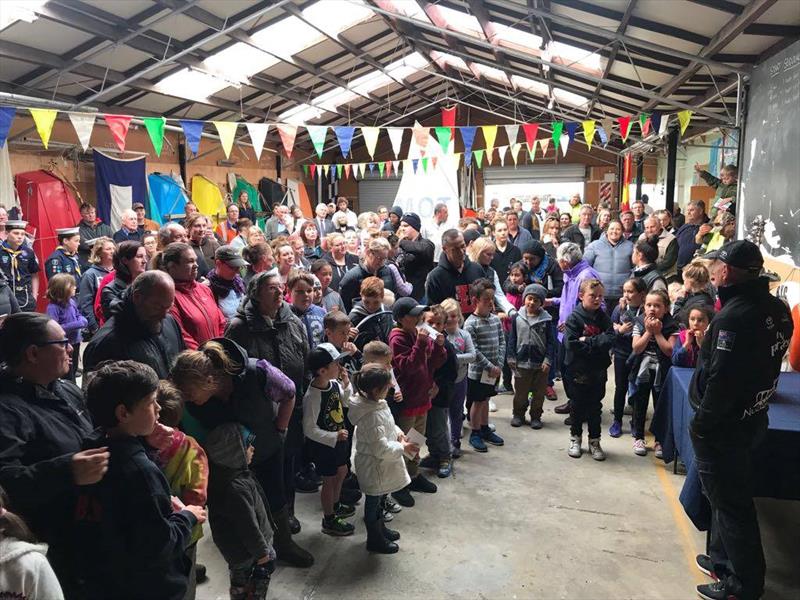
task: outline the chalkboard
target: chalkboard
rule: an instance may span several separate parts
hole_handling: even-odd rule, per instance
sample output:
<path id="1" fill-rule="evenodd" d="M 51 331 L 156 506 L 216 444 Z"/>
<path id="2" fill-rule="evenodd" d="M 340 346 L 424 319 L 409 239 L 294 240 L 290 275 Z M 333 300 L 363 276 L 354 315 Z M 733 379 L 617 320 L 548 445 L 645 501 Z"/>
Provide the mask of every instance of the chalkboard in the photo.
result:
<path id="1" fill-rule="evenodd" d="M 745 141 L 740 165 L 739 218 L 739 236 L 747 232 L 754 218 L 762 218 L 766 221 L 762 250 L 766 253 L 796 266 L 800 265 L 800 40 L 754 68 L 751 79 L 745 129 Z"/>

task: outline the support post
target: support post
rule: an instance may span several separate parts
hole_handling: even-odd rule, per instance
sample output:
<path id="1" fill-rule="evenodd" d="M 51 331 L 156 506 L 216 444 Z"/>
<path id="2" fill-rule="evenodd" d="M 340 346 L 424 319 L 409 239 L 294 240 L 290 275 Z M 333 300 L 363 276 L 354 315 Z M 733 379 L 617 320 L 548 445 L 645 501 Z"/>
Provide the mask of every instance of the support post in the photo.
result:
<path id="1" fill-rule="evenodd" d="M 187 179 L 186 167 L 187 161 L 186 147 L 185 143 L 181 142 L 178 145 L 178 153 L 179 167 L 180 173 L 183 183 L 188 189 L 189 183 Z"/>
<path id="2" fill-rule="evenodd" d="M 641 154 L 636 157 L 636 187 L 635 196 L 636 200 L 641 200 L 642 194 L 642 188 L 643 170 L 644 158 Z"/>
<path id="3" fill-rule="evenodd" d="M 675 203 L 676 169 L 677 157 L 677 151 L 679 135 L 679 131 L 677 127 L 673 127 L 669 131 L 667 139 L 667 164 L 666 187 L 666 200 L 665 209 L 673 214 Z"/>

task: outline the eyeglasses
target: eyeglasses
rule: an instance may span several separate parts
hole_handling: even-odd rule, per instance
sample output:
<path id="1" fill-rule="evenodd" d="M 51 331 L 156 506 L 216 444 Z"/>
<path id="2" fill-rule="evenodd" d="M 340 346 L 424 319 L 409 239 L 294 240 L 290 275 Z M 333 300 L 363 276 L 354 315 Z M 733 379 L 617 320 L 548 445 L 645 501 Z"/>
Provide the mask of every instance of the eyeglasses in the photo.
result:
<path id="1" fill-rule="evenodd" d="M 45 346 L 58 345 L 65 349 L 66 349 L 70 342 L 68 339 L 64 338 L 65 339 L 52 340 L 36 344 L 36 346 L 42 347 Z"/>

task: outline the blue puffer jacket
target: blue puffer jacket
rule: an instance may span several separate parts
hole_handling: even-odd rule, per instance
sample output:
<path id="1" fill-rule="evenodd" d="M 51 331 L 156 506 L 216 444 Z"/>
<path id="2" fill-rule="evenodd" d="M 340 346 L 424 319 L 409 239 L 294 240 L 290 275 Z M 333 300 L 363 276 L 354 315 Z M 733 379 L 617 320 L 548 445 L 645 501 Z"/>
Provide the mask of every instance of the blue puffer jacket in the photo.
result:
<path id="1" fill-rule="evenodd" d="M 583 258 L 596 270 L 605 286 L 605 295 L 610 298 L 618 298 L 622 296 L 622 287 L 624 283 L 630 276 L 632 266 L 631 259 L 634 246 L 629 240 L 621 240 L 613 246 L 603 234 L 599 239 L 588 245 Z"/>
<path id="2" fill-rule="evenodd" d="M 543 363 L 552 364 L 554 346 L 554 329 L 551 325 L 552 316 L 545 310 L 541 310 L 538 315 L 528 315 L 526 310 L 523 306 L 513 319 L 507 347 L 507 361 L 515 363 L 517 368 L 531 369 L 540 367 Z"/>

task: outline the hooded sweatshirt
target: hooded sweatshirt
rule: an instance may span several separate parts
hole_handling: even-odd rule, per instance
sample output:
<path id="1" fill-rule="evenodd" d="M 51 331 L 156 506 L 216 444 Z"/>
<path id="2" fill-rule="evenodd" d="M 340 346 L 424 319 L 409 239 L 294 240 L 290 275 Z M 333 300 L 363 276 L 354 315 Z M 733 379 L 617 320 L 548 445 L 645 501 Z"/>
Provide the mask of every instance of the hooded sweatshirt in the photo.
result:
<path id="1" fill-rule="evenodd" d="M 507 351 L 507 360 L 515 362 L 517 368 L 526 369 L 538 368 L 544 364 L 550 364 L 554 345 L 554 333 L 551 324 L 552 317 L 547 311 L 540 309 L 537 315 L 529 315 L 526 309 L 523 309 L 512 319 Z"/>
<path id="2" fill-rule="evenodd" d="M 217 304 L 212 291 L 209 287 L 193 281 L 175 283 L 175 298 L 174 303 L 169 312 L 178 322 L 187 349 L 195 349 L 210 339 L 222 336 L 226 325 L 226 320 Z"/>
<path id="3" fill-rule="evenodd" d="M 63 600 L 64 597 L 58 580 L 49 564 L 46 555 L 48 548 L 46 544 L 34 544 L 22 541 L 15 538 L 2 538 L 0 542 L 0 598 L 7 598 L 15 600 Z"/>
<path id="4" fill-rule="evenodd" d="M 559 306 L 559 313 L 558 324 L 566 323 L 567 319 L 575 308 L 578 302 L 578 295 L 580 286 L 583 281 L 587 279 L 601 279 L 596 270 L 592 267 L 584 260 L 580 260 L 569 269 L 563 272 L 563 285 L 561 297 L 552 299 L 554 305 Z M 558 335 L 559 341 L 563 341 L 564 333 L 559 330 Z"/>
<path id="5" fill-rule="evenodd" d="M 587 383 L 600 380 L 607 381 L 607 369 L 611 362 L 610 353 L 615 340 L 615 336 L 611 319 L 602 309 L 590 312 L 581 305 L 577 305 L 567 319 L 564 336 L 565 350 L 565 365 L 569 366 L 571 375 L 576 383 Z"/>
<path id="6" fill-rule="evenodd" d="M 431 406 L 431 402 L 428 393 L 433 387 L 434 380 L 433 375 L 434 371 L 443 365 L 447 357 L 445 348 L 435 343 L 430 337 L 426 340 L 397 327 L 391 330 L 389 337 L 389 345 L 393 354 L 392 363 L 395 375 L 403 395 L 403 402 L 399 405 L 402 416 L 414 416 L 427 413 Z"/>
<path id="7" fill-rule="evenodd" d="M 463 268 L 459 271 L 454 267 L 443 253 L 439 260 L 438 266 L 433 269 L 428 276 L 425 287 L 428 304 L 437 304 L 448 298 L 454 298 L 459 302 L 462 313 L 465 317 L 473 312 L 474 304 L 469 296 L 469 285 L 476 280 L 485 276 L 483 270 L 480 265 L 465 258 Z"/>

